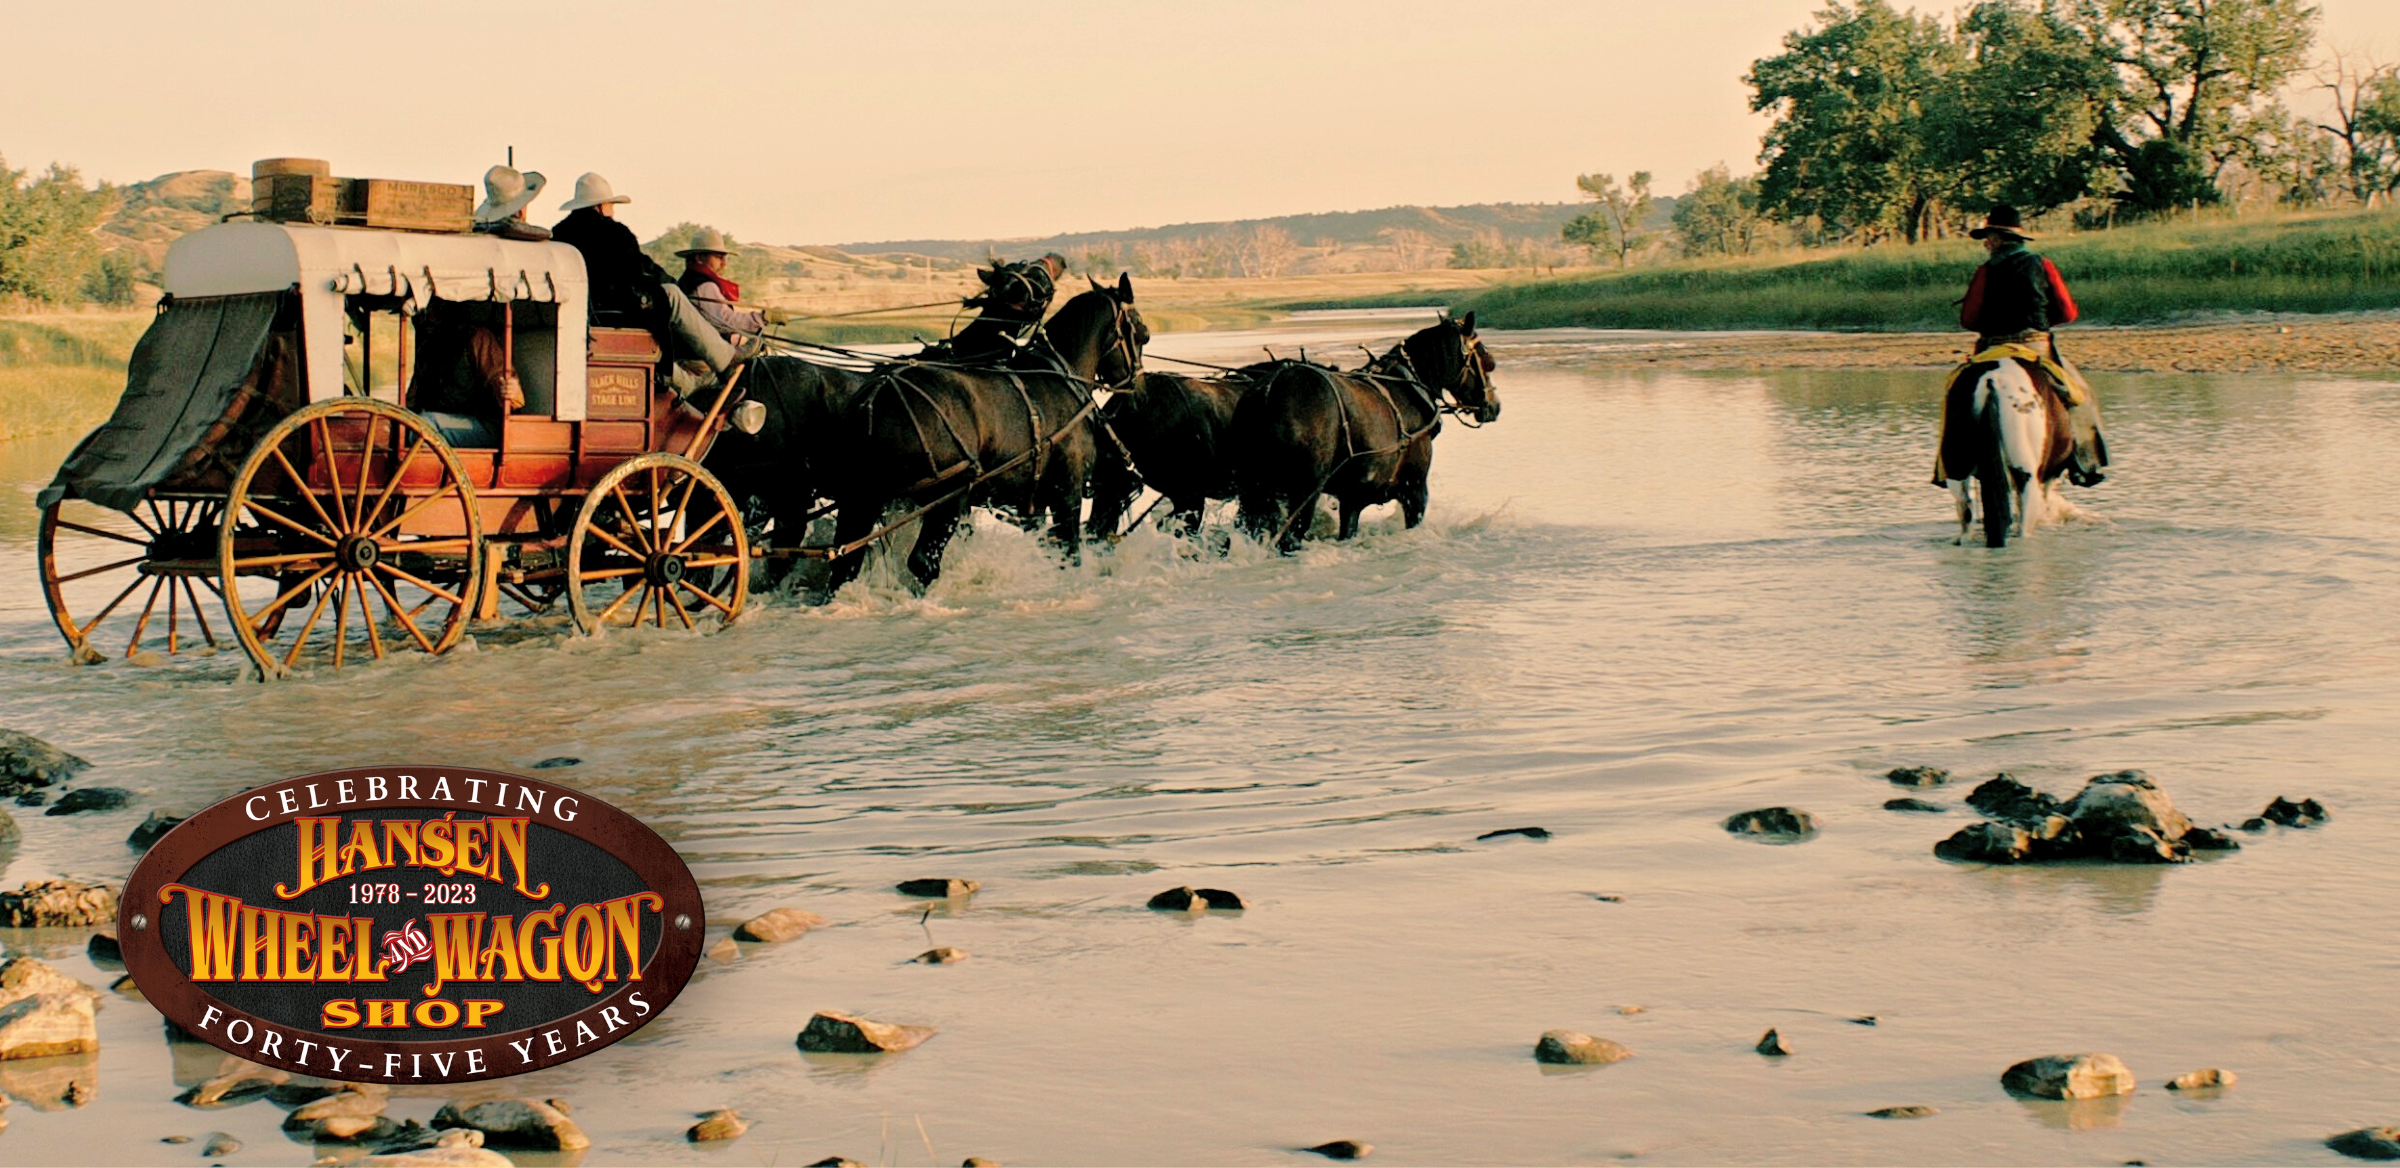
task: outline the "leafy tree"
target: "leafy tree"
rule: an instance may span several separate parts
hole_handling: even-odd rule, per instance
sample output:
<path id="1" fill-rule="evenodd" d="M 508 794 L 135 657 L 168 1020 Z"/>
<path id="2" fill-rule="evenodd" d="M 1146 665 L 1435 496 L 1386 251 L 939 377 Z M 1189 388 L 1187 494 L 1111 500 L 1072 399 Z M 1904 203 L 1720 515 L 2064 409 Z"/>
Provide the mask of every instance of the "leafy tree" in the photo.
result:
<path id="1" fill-rule="evenodd" d="M 1631 252 L 1645 242 L 1649 234 L 1644 225 L 1652 204 L 1650 171 L 1635 171 L 1621 187 L 1613 174 L 1580 175 L 1575 182 L 1582 194 L 1598 203 L 1594 209 L 1570 220 L 1562 227 L 1562 236 L 1567 242 L 1587 248 L 1595 257 L 1612 251 L 1620 268 L 1627 265 Z"/>
<path id="2" fill-rule="evenodd" d="M 2273 95 L 2304 65 L 2315 36 L 2319 10 L 2301 0 L 2052 0 L 2063 18 L 2080 30 L 2098 56 L 2117 71 L 2120 85 L 2094 132 L 2094 143 L 2109 152 L 2125 179 L 2118 203 L 2134 212 L 2154 212 L 2221 199 L 2217 181 L 2226 166 L 2249 153 L 2251 132 L 2274 118 Z"/>
<path id="3" fill-rule="evenodd" d="M 1685 256 L 1721 255 L 1730 256 L 1749 254 L 1760 238 L 1765 223 L 1760 210 L 1757 180 L 1751 177 L 1732 178 L 1727 167 L 1721 163 L 1699 174 L 1686 194 L 1676 202 L 1671 217 L 1680 240 L 1680 249 Z"/>
<path id="4" fill-rule="evenodd" d="M 1878 238 L 1897 233 L 1913 243 L 1920 237 L 1936 204 L 1956 183 L 1927 126 L 1960 63 L 1958 45 L 1934 19 L 1896 12 L 1886 0 L 1860 0 L 1853 6 L 1837 0 L 1817 15 L 1818 26 L 1785 35 L 1782 54 L 1756 61 L 1744 80 L 1752 88 L 1751 111 L 1777 115 L 1762 144 L 1761 205 L 1789 220 L 1814 216 L 1838 234 Z"/>
<path id="5" fill-rule="evenodd" d="M 1928 151 L 1953 176 L 1952 202 L 1976 209 L 2004 203 L 2038 214 L 2114 187 L 2108 156 L 2092 141 L 2119 89 L 2115 69 L 2073 25 L 2051 10 L 2031 7 L 2019 0 L 1984 0 L 1960 17 L 1955 33 L 1964 61 L 1933 103 Z"/>
<path id="6" fill-rule="evenodd" d="M 100 305 L 123 306 L 132 304 L 141 272 L 135 255 L 126 250 L 108 250 L 100 255 L 85 275 L 81 290 L 83 297 Z"/>
<path id="7" fill-rule="evenodd" d="M 61 304 L 79 298 L 87 276 L 103 252 L 95 232 L 118 203 L 118 192 L 106 182 L 86 190 L 77 170 L 53 164 L 45 174 L 27 183 L 25 171 L 8 169 L 0 159 L 0 299 L 15 298 Z"/>

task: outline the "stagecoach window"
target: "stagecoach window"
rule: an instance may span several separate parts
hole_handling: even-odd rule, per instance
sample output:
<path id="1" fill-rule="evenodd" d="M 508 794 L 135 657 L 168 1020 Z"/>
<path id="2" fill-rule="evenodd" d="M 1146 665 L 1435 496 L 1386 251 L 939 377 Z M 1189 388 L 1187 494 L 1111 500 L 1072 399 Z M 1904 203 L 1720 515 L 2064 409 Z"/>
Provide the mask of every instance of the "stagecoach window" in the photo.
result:
<path id="1" fill-rule="evenodd" d="M 413 338 L 400 310 L 400 301 L 391 297 L 352 296 L 347 298 L 344 329 L 345 393 L 373 397 L 401 404 L 400 388 L 413 361 Z"/>

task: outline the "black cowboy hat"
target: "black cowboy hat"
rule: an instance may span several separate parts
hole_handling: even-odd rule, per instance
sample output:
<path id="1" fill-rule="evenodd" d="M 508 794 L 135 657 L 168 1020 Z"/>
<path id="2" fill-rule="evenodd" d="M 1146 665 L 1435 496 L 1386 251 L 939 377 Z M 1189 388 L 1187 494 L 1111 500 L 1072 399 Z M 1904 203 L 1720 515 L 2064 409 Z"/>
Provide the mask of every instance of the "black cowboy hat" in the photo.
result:
<path id="1" fill-rule="evenodd" d="M 2020 212 L 2011 205 L 2000 205 L 1991 208 L 1987 215 L 1985 223 L 1969 232 L 1971 238 L 1980 240 L 1992 235 L 2000 235 L 2019 240 L 2031 240 L 2037 237 L 2023 229 Z"/>

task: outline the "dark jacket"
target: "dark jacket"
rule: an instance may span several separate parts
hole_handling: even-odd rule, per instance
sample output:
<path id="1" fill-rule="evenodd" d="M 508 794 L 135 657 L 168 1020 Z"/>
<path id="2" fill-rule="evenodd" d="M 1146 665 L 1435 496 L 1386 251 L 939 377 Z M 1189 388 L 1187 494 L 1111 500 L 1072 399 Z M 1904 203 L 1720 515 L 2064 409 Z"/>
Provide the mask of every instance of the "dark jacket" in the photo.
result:
<path id="1" fill-rule="evenodd" d="M 574 211 L 552 228 L 552 240 L 575 247 L 583 255 L 589 286 L 590 306 L 594 314 L 646 316 L 656 308 L 661 286 L 671 281 L 667 272 L 644 252 L 631 229 L 591 207 Z"/>
<path id="2" fill-rule="evenodd" d="M 2020 245 L 1997 254 L 1976 270 L 1961 309 L 1961 326 L 1985 338 L 2035 331 L 2046 331 L 2078 319 L 2078 309 L 2054 264 Z"/>

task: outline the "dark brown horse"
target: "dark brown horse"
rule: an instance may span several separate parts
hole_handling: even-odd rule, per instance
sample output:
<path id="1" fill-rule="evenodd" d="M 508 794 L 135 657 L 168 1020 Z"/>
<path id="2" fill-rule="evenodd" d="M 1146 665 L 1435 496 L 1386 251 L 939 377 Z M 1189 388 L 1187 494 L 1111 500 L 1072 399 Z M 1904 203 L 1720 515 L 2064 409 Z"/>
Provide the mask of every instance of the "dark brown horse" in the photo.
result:
<path id="1" fill-rule="evenodd" d="M 1148 371 L 1125 390 L 1113 395 L 1099 413 L 1119 442 L 1104 442 L 1093 477 L 1090 531 L 1096 537 L 1112 536 L 1134 498 L 1146 486 L 1161 493 L 1171 505 L 1171 529 L 1187 534 L 1197 530 L 1208 500 L 1236 497 L 1233 425 L 1238 403 L 1277 367 L 1262 364 L 1209 379 Z"/>
<path id="2" fill-rule="evenodd" d="M 800 546 L 806 536 L 807 518 L 827 487 L 840 420 L 869 382 L 865 372 L 779 354 L 752 359 L 742 375 L 741 396 L 766 406 L 763 426 L 753 435 L 729 428 L 714 440 L 705 464 L 744 507 L 751 525 L 753 545 L 786 550 Z M 770 556 L 761 586 L 774 587 L 795 563 L 790 557 Z"/>
<path id="3" fill-rule="evenodd" d="M 1433 437 L 1438 433 L 1445 394 L 1456 404 L 1450 408 L 1480 424 L 1496 419 L 1502 407 L 1488 377 L 1495 365 L 1475 332 L 1473 312 L 1460 319 L 1442 318 L 1354 372 L 1298 361 L 1282 362 L 1238 407 L 1234 427 L 1241 520 L 1246 530 L 1288 552 L 1303 536 L 1320 497 L 1330 494 L 1340 507 L 1339 538 L 1353 538 L 1364 508 L 1397 499 L 1408 527 L 1420 525 L 1426 512 Z"/>
<path id="4" fill-rule="evenodd" d="M 1045 512 L 1051 518 L 1050 535 L 1071 560 L 1080 554 L 1082 506 L 1099 442 L 1093 392 L 1137 377 L 1148 330 L 1135 307 L 1129 276 L 1112 289 L 1097 283 L 1062 306 L 1015 367 L 986 369 L 901 361 L 875 369 L 838 428 L 832 493 L 838 505 L 837 545 L 848 546 L 871 536 L 896 502 L 922 511 L 922 523 L 907 565 L 918 587 L 929 585 L 939 574 L 943 550 L 969 507 L 988 504 L 1031 528 Z M 827 587 L 837 589 L 858 575 L 865 553 L 863 546 L 835 559 Z"/>

